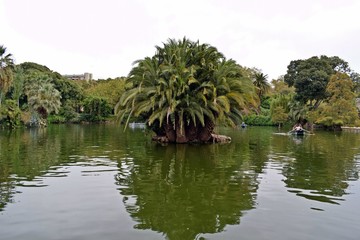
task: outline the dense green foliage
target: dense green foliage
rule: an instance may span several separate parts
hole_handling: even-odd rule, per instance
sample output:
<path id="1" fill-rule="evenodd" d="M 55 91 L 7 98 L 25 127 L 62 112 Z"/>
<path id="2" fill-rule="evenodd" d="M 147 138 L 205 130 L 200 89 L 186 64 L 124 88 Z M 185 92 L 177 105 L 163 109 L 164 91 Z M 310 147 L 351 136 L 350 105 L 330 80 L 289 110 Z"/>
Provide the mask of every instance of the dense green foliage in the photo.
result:
<path id="1" fill-rule="evenodd" d="M 89 96 L 99 97 L 104 99 L 114 108 L 120 99 L 120 98 L 124 91 L 126 78 L 117 78 L 115 79 L 99 80 L 90 85 L 88 85 L 85 89 L 85 94 Z"/>
<path id="2" fill-rule="evenodd" d="M 4 46 L 0 45 L 0 108 L 3 99 L 8 90 L 11 85 L 13 77 L 13 69 L 14 65 L 12 57 L 12 55 L 8 53 L 6 53 L 6 49 Z"/>
<path id="3" fill-rule="evenodd" d="M 274 124 L 271 119 L 270 111 L 267 109 L 262 109 L 261 112 L 261 114 L 253 114 L 255 113 L 245 116 L 244 117 L 244 121 L 247 125 L 258 126 L 273 126 Z"/>
<path id="4" fill-rule="evenodd" d="M 145 117 L 147 123 L 158 135 L 165 134 L 169 141 L 184 142 L 191 141 L 188 135 L 193 135 L 195 141 L 202 137 L 197 136 L 201 128 L 209 128 L 216 123 L 234 125 L 241 123 L 243 114 L 250 111 L 257 106 L 257 99 L 251 79 L 242 76 L 242 68 L 235 61 L 226 59 L 215 47 L 197 42 L 193 42 L 185 38 L 178 41 L 170 39 L 163 47 L 158 47 L 155 55 L 135 62 L 136 66 L 131 71 L 127 82 L 128 88 L 121 98 L 117 106 L 116 112 L 121 120 L 127 118 L 129 120 L 131 116 L 140 117 Z M 192 133 L 186 133 L 186 129 L 193 129 Z M 175 132 L 171 133 L 172 128 Z"/>
<path id="5" fill-rule="evenodd" d="M 11 128 L 24 124 L 44 125 L 48 122 L 60 123 L 85 121 L 90 122 L 106 121 L 115 113 L 122 122 L 137 121 L 146 122 L 149 127 L 159 135 L 163 135 L 174 141 L 183 142 L 200 139 L 209 140 L 215 125 L 229 125 L 234 127 L 243 121 L 250 125 L 271 125 L 289 123 L 314 123 L 326 126 L 359 125 L 358 110 L 355 105 L 355 98 L 360 92 L 360 75 L 352 70 L 347 62 L 336 56 L 331 57 L 323 56 L 291 61 L 284 76 L 269 83 L 266 75 L 256 68 L 247 68 L 239 65 L 234 60 L 228 59 L 214 47 L 208 44 L 202 44 L 185 39 L 179 40 L 170 39 L 161 47 L 157 46 L 154 56 L 135 61 L 133 68 L 127 77 L 94 81 L 76 81 L 68 79 L 45 66 L 30 61 L 15 65 L 12 56 L 4 46 L 0 45 L 0 124 Z"/>
<path id="6" fill-rule="evenodd" d="M 285 123 L 289 118 L 289 102 L 291 101 L 291 97 L 293 97 L 289 94 L 276 94 L 272 99 L 270 109 L 272 122 L 279 124 L 279 126 Z"/>
<path id="7" fill-rule="evenodd" d="M 104 121 L 112 112 L 112 108 L 106 100 L 102 98 L 98 97 L 91 97 L 93 96 L 85 98 L 85 99 L 83 103 L 84 107 L 84 110 L 82 116 L 82 120 L 86 121 L 95 122 Z"/>
<path id="8" fill-rule="evenodd" d="M 35 125 L 42 124 L 46 125 L 46 121 L 49 114 L 55 112 L 53 113 L 58 113 L 61 105 L 60 99 L 61 99 L 60 93 L 54 86 L 54 85 L 49 77 L 45 75 L 38 74 L 31 77 L 33 78 L 28 79 L 25 92 L 27 97 L 29 110 L 32 114 Z"/>
<path id="9" fill-rule="evenodd" d="M 6 98 L 6 102 L 0 108 L 0 125 L 5 126 L 14 127 L 18 126 L 22 123 L 31 126 L 45 126 L 48 121 L 55 123 L 90 121 L 102 121 L 112 114 L 112 110 L 115 104 L 119 99 L 124 88 L 124 81 L 112 80 L 101 81 L 101 83 L 87 83 L 74 81 L 66 78 L 44 66 L 36 63 L 27 62 L 17 65 L 9 65 L 12 63 L 11 54 L 7 54 L 7 58 L 3 57 L 2 70 L 2 76 L 5 76 L 4 71 L 10 78 L 1 78 L 3 89 L 2 96 Z"/>
<path id="10" fill-rule="evenodd" d="M 349 64 L 345 61 L 336 56 L 334 57 L 321 56 L 319 57 L 314 57 L 304 60 L 299 60 L 293 61 L 289 64 L 287 73 L 284 77 L 285 82 L 290 86 L 295 88 L 295 95 L 293 100 L 289 102 L 290 109 L 289 113 L 291 118 L 298 122 L 305 122 L 309 120 L 312 122 L 323 125 L 328 127 L 337 125 L 340 126 L 345 124 L 350 125 L 357 124 L 358 115 L 354 100 L 358 87 L 359 75 L 350 69 Z"/>
<path id="11" fill-rule="evenodd" d="M 260 99 L 266 94 L 270 91 L 270 85 L 268 81 L 267 80 L 267 75 L 260 72 L 255 72 L 254 77 L 253 83 L 256 88 L 256 91 L 258 95 L 259 99 Z"/>
<path id="12" fill-rule="evenodd" d="M 288 67 L 287 73 L 284 77 L 285 82 L 290 86 L 294 86 L 296 90 L 296 94 L 295 99 L 299 101 L 304 104 L 310 103 L 308 104 L 315 109 L 320 105 L 321 101 L 327 98 L 326 91 L 327 85 L 330 79 L 331 75 L 335 74 L 336 72 L 340 72 L 350 74 L 351 72 L 348 63 L 338 57 L 330 57 L 324 56 L 316 57 L 317 56 L 304 60 L 299 60 L 291 61 Z"/>
<path id="13" fill-rule="evenodd" d="M 16 101 L 8 99 L 4 102 L 4 103 L 2 107 L 0 109 L 0 124 L 4 124 L 9 127 L 12 128 L 14 128 L 20 124 L 20 116 L 21 112 L 16 102 Z"/>
<path id="14" fill-rule="evenodd" d="M 337 73 L 331 77 L 328 85 L 326 91 L 329 97 L 319 108 L 310 115 L 315 123 L 322 124 L 328 127 L 340 126 L 345 125 L 353 125 L 358 121 L 358 113 L 355 104 L 355 95 L 352 91 L 353 87 L 353 82 L 347 74 L 341 73 Z"/>

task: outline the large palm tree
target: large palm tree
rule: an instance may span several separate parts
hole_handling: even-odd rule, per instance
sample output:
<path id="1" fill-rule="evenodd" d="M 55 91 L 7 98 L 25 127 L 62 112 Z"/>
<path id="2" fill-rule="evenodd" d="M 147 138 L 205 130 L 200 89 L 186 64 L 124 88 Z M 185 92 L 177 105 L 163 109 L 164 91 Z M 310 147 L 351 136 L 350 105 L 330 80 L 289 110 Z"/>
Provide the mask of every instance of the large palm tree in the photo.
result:
<path id="1" fill-rule="evenodd" d="M 13 76 L 12 71 L 14 64 L 12 57 L 12 54 L 8 54 L 6 53 L 6 49 L 4 46 L 0 45 L 0 107 L 4 96 L 8 90 L 11 84 Z"/>
<path id="2" fill-rule="evenodd" d="M 239 65 L 232 60 L 228 60 L 215 48 L 207 44 L 200 44 L 184 38 L 178 41 L 170 39 L 163 47 L 157 47 L 156 55 L 135 62 L 135 66 L 129 74 L 128 81 L 129 88 L 122 96 L 116 107 L 116 111 L 121 121 L 129 121 L 132 116 L 145 118 L 149 127 L 157 133 L 163 141 L 178 142 L 200 141 L 204 142 L 214 140 L 213 131 L 215 123 L 226 123 L 234 126 L 241 121 L 242 114 L 250 110 L 251 106 L 257 106 L 256 95 L 250 79 L 242 77 Z"/>

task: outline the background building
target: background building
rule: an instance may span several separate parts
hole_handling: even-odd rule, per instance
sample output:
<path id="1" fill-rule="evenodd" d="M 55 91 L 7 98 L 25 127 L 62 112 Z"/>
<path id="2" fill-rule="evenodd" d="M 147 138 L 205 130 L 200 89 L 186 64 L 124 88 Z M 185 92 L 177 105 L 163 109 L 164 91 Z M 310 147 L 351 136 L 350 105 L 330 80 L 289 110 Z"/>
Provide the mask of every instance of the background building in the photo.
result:
<path id="1" fill-rule="evenodd" d="M 69 79 L 74 80 L 84 80 L 88 81 L 92 80 L 92 73 L 87 73 L 87 72 L 83 74 L 79 74 L 63 75 L 63 76 Z"/>

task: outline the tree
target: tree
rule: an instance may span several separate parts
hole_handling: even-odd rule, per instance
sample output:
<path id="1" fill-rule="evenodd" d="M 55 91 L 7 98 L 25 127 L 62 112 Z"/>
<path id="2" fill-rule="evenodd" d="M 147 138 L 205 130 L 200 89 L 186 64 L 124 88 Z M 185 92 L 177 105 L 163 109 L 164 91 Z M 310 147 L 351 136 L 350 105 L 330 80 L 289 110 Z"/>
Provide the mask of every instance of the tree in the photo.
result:
<path id="1" fill-rule="evenodd" d="M 111 114 L 112 110 L 111 106 L 108 104 L 107 100 L 103 99 L 104 98 L 90 96 L 84 99 L 84 108 L 83 119 L 86 121 L 95 121 L 95 122 L 104 120 Z"/>
<path id="2" fill-rule="evenodd" d="M 12 99 L 16 101 L 18 107 L 19 105 L 20 107 L 19 101 L 20 97 L 23 93 L 24 89 L 24 85 L 25 77 L 24 72 L 22 68 L 18 66 L 16 66 L 14 72 L 14 77 L 12 89 Z"/>
<path id="3" fill-rule="evenodd" d="M 279 126 L 287 121 L 289 117 L 288 114 L 290 110 L 289 109 L 289 103 L 291 100 L 292 96 L 291 95 L 277 94 L 279 95 L 275 95 L 272 99 L 270 107 L 271 119 L 273 123 L 277 123 L 280 125 Z"/>
<path id="4" fill-rule="evenodd" d="M 308 112 L 308 107 L 304 104 L 298 101 L 296 101 L 293 97 L 289 102 L 288 104 L 289 108 L 289 115 L 290 119 L 294 122 L 301 123 L 302 125 L 306 123 L 306 119 Z"/>
<path id="5" fill-rule="evenodd" d="M 60 92 L 56 90 L 50 79 L 45 75 L 38 75 L 33 78 L 29 81 L 27 86 L 26 93 L 28 99 L 28 103 L 29 107 L 33 114 L 33 120 L 36 125 L 46 125 L 46 121 L 49 114 L 53 112 L 57 113 L 61 105 L 60 101 L 61 97 Z"/>
<path id="6" fill-rule="evenodd" d="M 60 77 L 61 78 L 57 78 L 53 79 L 52 83 L 53 83 L 55 89 L 59 91 L 61 95 L 61 107 L 59 113 L 60 116 L 64 117 L 66 121 L 74 121 L 78 120 L 78 116 L 81 108 L 82 106 L 82 102 L 85 97 L 84 92 L 80 85 L 78 85 L 75 81 Z"/>
<path id="7" fill-rule="evenodd" d="M 262 96 L 263 98 L 263 95 L 269 92 L 271 87 L 267 80 L 267 75 L 260 72 L 256 72 L 254 75 L 254 79 L 253 84 L 255 85 L 257 93 L 259 97 L 260 100 Z"/>
<path id="8" fill-rule="evenodd" d="M 354 84 L 354 92 L 358 95 L 360 92 L 360 74 L 356 72 L 352 71 L 349 76 L 350 76 L 350 77 L 352 80 Z"/>
<path id="9" fill-rule="evenodd" d="M 12 58 L 12 54 L 6 54 L 6 48 L 2 45 L 0 45 L 0 107 L 2 102 L 2 101 L 10 86 L 13 78 L 13 74 L 12 69 L 13 71 L 14 63 Z"/>
<path id="10" fill-rule="evenodd" d="M 197 42 L 193 42 L 185 38 L 178 41 L 171 39 L 161 47 L 157 46 L 155 55 L 135 62 L 135 66 L 129 74 L 126 84 L 128 88 L 122 96 L 116 107 L 116 113 L 121 121 L 126 120 L 126 125 L 132 117 L 143 117 L 149 126 L 157 135 L 161 141 L 181 143 L 195 141 L 205 142 L 214 140 L 213 130 L 216 123 L 221 123 L 235 126 L 241 122 L 242 115 L 257 107 L 258 102 L 251 80 L 241 75 L 241 67 L 232 60 L 227 60 L 215 47 Z"/>
<path id="11" fill-rule="evenodd" d="M 117 78 L 115 79 L 111 79 L 94 81 L 94 85 L 85 90 L 85 93 L 89 96 L 95 96 L 105 98 L 112 107 L 115 107 L 120 98 L 120 97 L 123 93 L 124 92 L 126 79 L 124 78 Z"/>
<path id="12" fill-rule="evenodd" d="M 278 106 L 274 108 L 271 117 L 272 122 L 277 123 L 278 123 L 278 127 L 280 128 L 282 124 L 286 122 L 288 119 L 288 115 L 285 111 L 285 110 L 282 106 Z"/>
<path id="13" fill-rule="evenodd" d="M 65 121 L 78 121 L 79 113 L 81 106 L 82 101 L 84 98 L 84 93 L 82 87 L 76 82 L 63 77 L 58 73 L 51 70 L 47 67 L 36 63 L 30 62 L 24 62 L 18 66 L 24 71 L 25 79 L 27 79 L 26 85 L 29 85 L 33 80 L 38 78 L 38 76 L 43 76 L 40 78 L 47 78 L 49 83 L 53 84 L 55 89 L 60 92 L 61 98 L 61 105 L 59 113 L 60 114 L 59 118 Z"/>
<path id="14" fill-rule="evenodd" d="M 20 125 L 20 118 L 21 112 L 18 106 L 16 101 L 8 99 L 6 99 L 4 104 L 0 107 L 0 122 L 4 122 L 7 126 L 11 128 L 15 128 L 16 126 Z"/>
<path id="15" fill-rule="evenodd" d="M 273 85 L 272 93 L 275 94 L 281 94 L 285 95 L 290 94 L 294 94 L 295 92 L 295 91 L 294 87 L 289 87 L 289 86 L 284 80 L 284 76 L 281 76 L 277 79 L 273 79 L 271 82 L 272 87 Z"/>
<path id="16" fill-rule="evenodd" d="M 294 86 L 296 91 L 295 99 L 304 104 L 308 104 L 311 108 L 316 109 L 323 100 L 327 98 L 326 93 L 327 85 L 331 76 L 332 75 L 338 72 L 348 74 L 354 83 L 359 83 L 359 75 L 351 70 L 348 63 L 337 56 L 329 57 L 323 55 L 319 57 L 315 56 L 305 60 L 299 60 L 291 61 L 288 67 L 287 73 L 284 77 L 284 81 L 290 86 Z"/>
<path id="17" fill-rule="evenodd" d="M 306 60 L 301 60 L 291 61 L 288 67 L 287 73 L 284 77 L 284 80 L 290 87 L 294 85 L 296 93 L 295 99 L 305 104 L 309 101 L 311 106 L 313 106 L 315 109 L 326 96 L 325 92 L 328 81 L 329 81 L 330 75 L 334 73 L 334 70 L 327 58 L 326 59 L 322 56 L 321 58 L 313 57 Z"/>
<path id="18" fill-rule="evenodd" d="M 329 97 L 319 108 L 311 114 L 312 118 L 313 118 L 315 123 L 322 124 L 326 126 L 335 128 L 339 126 L 348 125 L 346 124 L 353 125 L 358 119 L 358 114 L 357 109 L 355 103 L 355 95 L 352 91 L 353 87 L 353 83 L 351 79 L 347 74 L 343 73 L 336 73 L 331 77 L 328 85 L 326 91 Z"/>

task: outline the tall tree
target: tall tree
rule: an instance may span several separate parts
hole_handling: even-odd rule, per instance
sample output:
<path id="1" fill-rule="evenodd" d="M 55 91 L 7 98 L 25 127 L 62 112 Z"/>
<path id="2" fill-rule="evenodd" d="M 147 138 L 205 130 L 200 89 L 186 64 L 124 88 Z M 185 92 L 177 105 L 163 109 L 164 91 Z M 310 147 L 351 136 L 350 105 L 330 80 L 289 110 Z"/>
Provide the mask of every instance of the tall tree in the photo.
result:
<path id="1" fill-rule="evenodd" d="M 289 109 L 289 103 L 292 99 L 292 95 L 288 94 L 287 95 L 283 94 L 278 94 L 274 96 L 273 97 L 270 105 L 270 109 L 271 117 L 272 121 L 279 124 L 279 126 L 287 121 L 289 117 L 288 114 L 290 110 Z"/>
<path id="2" fill-rule="evenodd" d="M 329 97 L 317 110 L 312 112 L 310 115 L 313 119 L 315 123 L 322 124 L 329 127 L 334 127 L 346 125 L 351 125 L 355 123 L 359 118 L 357 109 L 355 103 L 355 95 L 352 91 L 353 87 L 353 82 L 347 74 L 343 73 L 337 73 L 331 76 L 328 86 L 326 90 Z"/>
<path id="3" fill-rule="evenodd" d="M 86 89 L 85 92 L 88 96 L 95 96 L 99 97 L 104 98 L 114 107 L 116 105 L 124 91 L 126 78 L 117 78 L 115 79 L 101 80 L 95 81 L 94 85 Z"/>
<path id="4" fill-rule="evenodd" d="M 8 53 L 6 53 L 6 49 L 7 48 L 2 45 L 0 45 L 0 107 L 2 102 L 2 101 L 10 86 L 13 78 L 13 72 L 14 63 L 12 58 L 12 54 Z"/>
<path id="5" fill-rule="evenodd" d="M 61 97 L 60 92 L 56 90 L 50 79 L 45 75 L 38 75 L 38 76 L 30 80 L 26 89 L 26 93 L 28 100 L 28 104 L 33 114 L 33 119 L 35 120 L 35 124 L 46 125 L 46 120 L 49 114 L 53 112 L 57 113 L 61 105 L 60 101 Z"/>
<path id="6" fill-rule="evenodd" d="M 197 42 L 193 42 L 185 38 L 178 41 L 171 39 L 161 47 L 157 46 L 156 55 L 135 62 L 136 66 L 131 71 L 127 80 L 128 89 L 122 96 L 116 108 L 116 112 L 121 119 L 141 116 L 145 118 L 149 126 L 165 141 L 174 142 L 205 141 L 212 141 L 214 125 L 218 122 L 235 125 L 241 122 L 242 115 L 258 105 L 257 98 L 251 80 L 242 76 L 241 67 L 232 60 L 227 60 L 215 47 Z"/>
<path id="7" fill-rule="evenodd" d="M 18 107 L 20 106 L 19 101 L 20 97 L 23 93 L 24 89 L 24 84 L 25 78 L 24 71 L 20 66 L 16 66 L 14 72 L 14 76 L 12 90 L 12 99 L 16 101 Z"/>
<path id="8" fill-rule="evenodd" d="M 256 72 L 254 75 L 254 79 L 253 84 L 255 85 L 257 93 L 259 97 L 260 100 L 262 96 L 263 97 L 264 94 L 268 93 L 271 87 L 267 80 L 268 75 L 260 72 Z"/>
<path id="9" fill-rule="evenodd" d="M 72 119 L 76 119 L 81 108 L 82 100 L 84 99 L 84 95 L 83 88 L 75 81 L 63 77 L 58 73 L 51 70 L 46 66 L 31 62 L 24 62 L 19 65 L 23 70 L 25 75 L 25 79 L 30 80 L 25 84 L 30 87 L 33 79 L 43 78 L 47 78 L 50 83 L 53 84 L 54 88 L 60 92 L 61 96 L 61 108 L 59 114 L 67 120 L 65 121 L 71 121 Z"/>
<path id="10" fill-rule="evenodd" d="M 272 87 L 273 85 L 272 93 L 276 95 L 277 94 L 283 94 L 285 95 L 290 94 L 294 94 L 295 92 L 295 91 L 294 87 L 289 87 L 287 83 L 285 83 L 284 78 L 284 76 L 281 76 L 277 79 L 273 79 L 271 82 Z"/>
<path id="11" fill-rule="evenodd" d="M 290 87 L 294 85 L 296 93 L 295 99 L 303 103 L 307 103 L 309 101 L 311 106 L 317 107 L 320 103 L 326 96 L 326 90 L 327 84 L 331 75 L 335 71 L 333 67 L 328 60 L 328 58 L 323 57 L 313 57 L 305 60 L 301 60 L 291 61 L 288 67 L 287 73 L 284 77 L 284 80 Z"/>
<path id="12" fill-rule="evenodd" d="M 85 98 L 83 102 L 84 108 L 83 116 L 83 120 L 88 121 L 97 122 L 105 120 L 112 112 L 112 108 L 109 104 L 106 99 L 99 97 L 95 97 L 91 96 L 86 98 Z"/>
<path id="13" fill-rule="evenodd" d="M 284 108 L 280 106 L 278 106 L 274 108 L 271 116 L 272 122 L 277 123 L 278 123 L 278 128 L 280 128 L 282 124 L 284 124 L 288 119 L 288 114 L 286 113 Z"/>
<path id="14" fill-rule="evenodd" d="M 284 77 L 285 82 L 290 86 L 294 86 L 296 90 L 296 95 L 295 99 L 304 104 L 309 104 L 310 108 L 316 109 L 323 100 L 327 98 L 326 94 L 326 90 L 330 77 L 337 72 L 344 73 L 351 76 L 352 81 L 356 82 L 359 81 L 357 74 L 351 70 L 348 63 L 337 56 L 329 57 L 323 55 L 319 57 L 315 56 L 305 60 L 299 60 L 291 61 L 288 67 L 287 73 Z"/>

